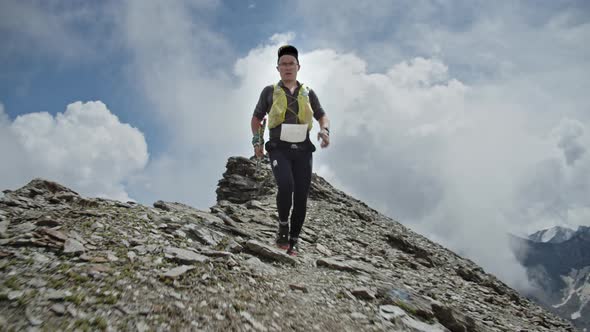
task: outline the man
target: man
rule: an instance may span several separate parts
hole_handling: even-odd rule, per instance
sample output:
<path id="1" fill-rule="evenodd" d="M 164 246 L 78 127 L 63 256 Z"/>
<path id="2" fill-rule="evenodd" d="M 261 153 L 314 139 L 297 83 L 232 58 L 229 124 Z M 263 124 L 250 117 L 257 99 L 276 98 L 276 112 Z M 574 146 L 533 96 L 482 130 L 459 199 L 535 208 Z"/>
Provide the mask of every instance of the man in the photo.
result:
<path id="1" fill-rule="evenodd" d="M 255 109 L 251 122 L 252 131 L 254 136 L 252 142 L 256 157 L 260 158 L 264 157 L 263 142 L 260 132 L 262 119 L 268 114 L 269 140 L 264 146 L 268 152 L 272 169 L 278 188 L 276 200 L 279 218 L 279 222 L 276 243 L 281 249 L 287 249 L 287 254 L 295 256 L 298 252 L 298 239 L 305 219 L 307 199 L 311 181 L 312 169 L 312 153 L 316 148 L 310 140 L 309 135 L 314 117 L 319 122 L 320 128 L 318 135 L 322 148 L 328 147 L 330 143 L 329 134 L 329 121 L 314 91 L 297 81 L 297 74 L 300 69 L 297 49 L 290 45 L 279 47 L 278 54 L 277 68 L 281 79 L 277 84 L 270 85 L 264 88 Z M 289 216 L 292 206 L 293 208 L 289 225 Z"/>

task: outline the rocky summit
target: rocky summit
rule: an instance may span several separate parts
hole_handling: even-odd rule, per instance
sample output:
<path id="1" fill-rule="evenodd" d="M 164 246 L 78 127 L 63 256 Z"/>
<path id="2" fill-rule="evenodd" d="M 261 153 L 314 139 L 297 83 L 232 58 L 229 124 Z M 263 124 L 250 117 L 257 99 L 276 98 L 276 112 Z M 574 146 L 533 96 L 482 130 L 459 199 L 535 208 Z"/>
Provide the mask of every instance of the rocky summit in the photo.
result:
<path id="1" fill-rule="evenodd" d="M 231 157 L 217 190 L 218 203 L 207 212 L 179 203 L 157 201 L 150 207 L 134 203 L 83 197 L 72 190 L 53 182 L 37 179 L 17 190 L 5 190 L 0 202 L 0 330 L 16 330 L 209 331 L 466 331 L 576 331 L 569 323 L 537 306 L 470 261 L 421 236 L 333 187 L 319 176 L 313 176 L 300 256 L 292 257 L 272 245 L 277 223 L 274 179 L 267 163 L 239 157 Z"/>

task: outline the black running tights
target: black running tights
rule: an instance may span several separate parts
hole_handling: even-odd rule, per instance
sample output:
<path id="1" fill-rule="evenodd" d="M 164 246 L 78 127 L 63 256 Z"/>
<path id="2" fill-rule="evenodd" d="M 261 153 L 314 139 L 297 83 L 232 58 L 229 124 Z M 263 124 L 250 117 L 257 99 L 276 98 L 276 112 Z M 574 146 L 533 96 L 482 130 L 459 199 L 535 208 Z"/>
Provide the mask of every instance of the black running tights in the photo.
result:
<path id="1" fill-rule="evenodd" d="M 269 152 L 272 170 L 278 186 L 277 201 L 277 207 L 280 221 L 284 222 L 288 220 L 291 206 L 293 206 L 291 217 L 290 237 L 295 239 L 299 237 L 306 215 L 306 208 L 308 195 L 310 187 L 312 170 L 312 152 L 290 149 L 275 149 Z"/>

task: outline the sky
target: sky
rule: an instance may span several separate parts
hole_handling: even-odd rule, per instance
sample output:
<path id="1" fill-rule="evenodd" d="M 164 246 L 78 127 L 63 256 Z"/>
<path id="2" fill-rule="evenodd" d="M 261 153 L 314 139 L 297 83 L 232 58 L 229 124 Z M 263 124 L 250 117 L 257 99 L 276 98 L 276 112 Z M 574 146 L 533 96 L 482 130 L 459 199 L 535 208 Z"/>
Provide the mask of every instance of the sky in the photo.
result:
<path id="1" fill-rule="evenodd" d="M 57 181 L 83 194 L 151 204 L 158 199 L 183 202 L 205 210 L 215 203 L 215 190 L 229 156 L 252 156 L 250 119 L 263 86 L 277 82 L 276 49 L 287 42 L 299 47 L 301 68 L 298 79 L 315 90 L 331 122 L 331 146 L 314 153 L 314 171 L 341 189 L 418 232 L 472 259 L 516 288 L 528 287 L 524 273 L 507 248 L 506 233 L 525 235 L 547 227 L 590 225 L 590 94 L 586 93 L 590 66 L 590 3 L 586 1 L 398 1 L 306 0 L 293 2 L 197 0 L 157 1 L 30 1 L 0 0 L 0 162 L 0 189 L 16 189 L 37 176 Z"/>

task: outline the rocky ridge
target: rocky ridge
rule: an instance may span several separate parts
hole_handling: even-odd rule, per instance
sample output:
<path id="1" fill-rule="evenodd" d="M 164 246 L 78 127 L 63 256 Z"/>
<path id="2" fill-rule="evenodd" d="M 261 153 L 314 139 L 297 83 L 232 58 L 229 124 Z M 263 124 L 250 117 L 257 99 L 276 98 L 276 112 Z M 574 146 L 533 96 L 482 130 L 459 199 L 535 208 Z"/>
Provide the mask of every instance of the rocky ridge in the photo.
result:
<path id="1" fill-rule="evenodd" d="M 238 157 L 231 157 L 217 191 L 218 203 L 207 212 L 179 203 L 157 201 L 153 207 L 98 198 L 86 198 L 54 182 L 38 179 L 15 191 L 6 190 L 0 201 L 0 327 L 4 330 L 119 330 L 274 331 L 278 330 L 317 331 L 575 331 L 569 323 L 537 306 L 473 263 L 430 241 L 333 187 L 319 176 L 313 175 L 307 218 L 302 235 L 302 255 L 294 258 L 271 246 L 277 221 L 274 182 L 269 165 Z"/>

